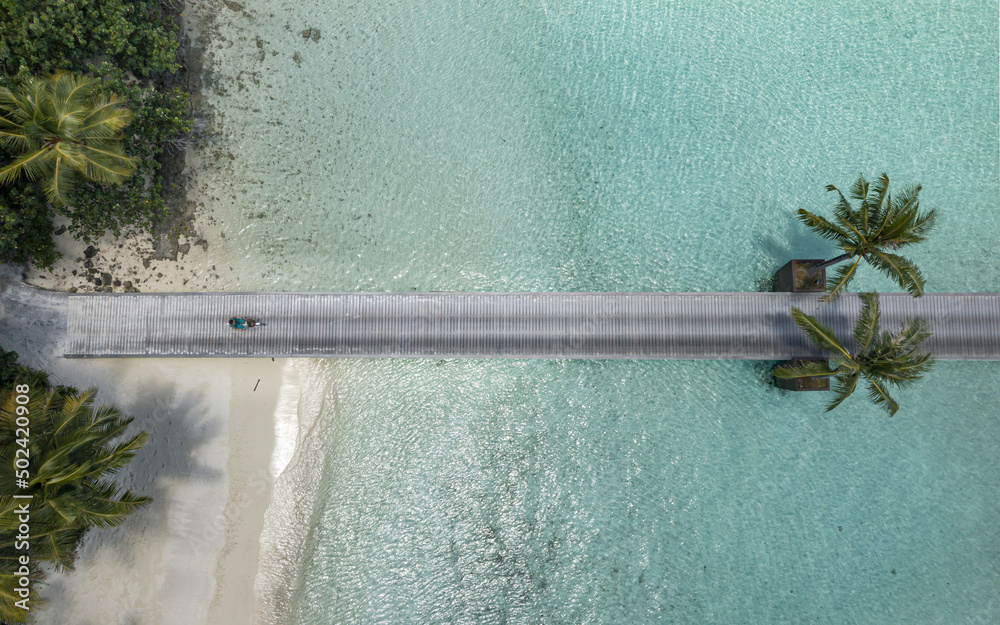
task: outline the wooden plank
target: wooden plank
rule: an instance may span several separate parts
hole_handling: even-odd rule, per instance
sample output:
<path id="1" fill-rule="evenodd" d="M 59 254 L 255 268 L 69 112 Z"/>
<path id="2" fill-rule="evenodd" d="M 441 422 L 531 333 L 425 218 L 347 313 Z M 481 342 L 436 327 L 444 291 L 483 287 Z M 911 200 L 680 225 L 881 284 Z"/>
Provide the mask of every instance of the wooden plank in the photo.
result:
<path id="1" fill-rule="evenodd" d="M 169 293 L 137 294 L 69 294 L 66 357 L 417 357 L 755 359 L 773 360 L 820 354 L 794 324 L 788 311 L 794 305 L 831 326 L 842 340 L 849 343 L 860 300 L 851 293 L 818 308 L 817 294 L 765 293 Z M 883 328 L 894 328 L 911 316 L 929 320 L 933 334 L 926 347 L 941 359 L 1000 359 L 1000 293 L 929 294 L 917 299 L 904 294 L 882 294 Z M 235 314 L 262 318 L 268 326 L 237 333 L 229 328 L 226 320 Z"/>

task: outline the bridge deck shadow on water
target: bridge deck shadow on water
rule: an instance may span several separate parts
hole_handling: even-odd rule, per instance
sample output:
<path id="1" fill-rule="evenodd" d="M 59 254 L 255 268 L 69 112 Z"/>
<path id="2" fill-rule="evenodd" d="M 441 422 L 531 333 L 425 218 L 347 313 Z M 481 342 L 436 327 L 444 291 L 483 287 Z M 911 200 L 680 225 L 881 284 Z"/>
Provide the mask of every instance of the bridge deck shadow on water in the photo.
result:
<path id="1" fill-rule="evenodd" d="M 396 357 L 704 359 L 780 360 L 798 356 L 822 355 L 793 322 L 788 310 L 794 306 L 816 315 L 850 346 L 860 301 L 853 293 L 818 307 L 817 294 L 760 293 L 269 293 L 193 293 L 85 294 L 68 296 L 65 357 Z M 916 299 L 906 294 L 882 294 L 882 328 L 895 329 L 909 316 L 928 319 L 933 333 L 926 346 L 939 359 L 1000 360 L 1000 293 L 928 294 Z M 267 326 L 236 332 L 226 322 L 233 314 L 265 320 Z"/>

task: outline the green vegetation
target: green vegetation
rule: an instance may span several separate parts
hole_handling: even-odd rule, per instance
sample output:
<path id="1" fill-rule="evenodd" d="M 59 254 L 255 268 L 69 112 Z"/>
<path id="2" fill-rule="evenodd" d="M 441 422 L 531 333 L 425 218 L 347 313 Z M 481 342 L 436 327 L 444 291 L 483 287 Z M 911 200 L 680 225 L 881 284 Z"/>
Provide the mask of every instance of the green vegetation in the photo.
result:
<path id="1" fill-rule="evenodd" d="M 911 319 L 896 333 L 880 330 L 880 314 L 878 293 L 861 293 L 862 308 L 853 333 L 858 347 L 857 353 L 850 353 L 830 330 L 796 307 L 791 310 L 796 323 L 814 343 L 831 353 L 831 360 L 837 365 L 832 367 L 823 362 L 808 362 L 798 365 L 774 367 L 774 377 L 785 379 L 834 376 L 834 397 L 826 411 L 833 410 L 853 393 L 861 376 L 868 382 L 869 397 L 877 405 L 883 406 L 893 416 L 898 409 L 898 404 L 887 394 L 890 387 L 907 387 L 929 370 L 935 361 L 930 355 L 920 351 L 922 343 L 930 336 L 927 323 L 920 319 Z"/>
<path id="2" fill-rule="evenodd" d="M 0 472 L 0 622 L 24 622 L 28 614 L 14 603 L 25 598 L 16 592 L 24 574 L 31 579 L 29 605 L 38 606 L 37 586 L 45 581 L 42 561 L 57 569 L 72 569 L 79 544 L 88 529 L 113 527 L 122 524 L 128 515 L 151 501 L 117 485 L 109 478 L 129 462 L 146 440 L 145 432 L 128 437 L 125 432 L 132 421 L 113 407 L 93 405 L 93 391 L 81 392 L 65 387 L 51 388 L 44 373 L 18 366 L 13 352 L 0 352 L 0 463 L 10 470 Z M 25 551 L 18 538 L 20 522 L 18 508 L 30 500 L 30 551 Z M 30 464 L 25 473 L 27 485 L 16 483 L 15 461 L 26 454 Z M 30 495 L 32 499 L 14 499 L 13 494 Z M 26 566 L 19 558 L 27 554 L 31 558 Z"/>
<path id="3" fill-rule="evenodd" d="M 94 79 L 61 71 L 44 79 L 28 78 L 16 92 L 0 86 L 0 145 L 17 158 L 0 170 L 0 184 L 9 184 L 21 177 L 42 181 L 47 200 L 55 206 L 65 206 L 69 200 L 69 193 L 80 179 L 106 184 L 120 183 L 129 177 L 138 161 L 124 154 L 121 147 L 122 129 L 132 121 L 131 111 L 123 108 L 117 95 L 103 96 L 96 94 Z"/>
<path id="4" fill-rule="evenodd" d="M 84 239 L 92 239 L 109 230 L 117 237 L 124 227 L 133 226 L 150 229 L 169 213 L 162 196 L 161 159 L 167 149 L 178 147 L 192 129 L 187 93 L 177 88 L 166 90 L 147 84 L 129 84 L 122 70 L 104 65 L 99 71 L 98 90 L 105 95 L 116 94 L 121 95 L 124 105 L 134 114 L 134 119 L 128 127 L 123 146 L 126 153 L 139 159 L 136 174 L 117 187 L 87 184 L 76 189 L 72 194 L 71 230 Z"/>
<path id="5" fill-rule="evenodd" d="M 8 352 L 0 348 L 0 391 L 7 391 L 12 389 L 18 384 L 28 384 L 32 387 L 43 388 L 50 388 L 48 375 L 44 372 L 32 369 L 19 364 L 17 353 L 12 351 Z M 71 394 L 75 389 L 59 387 Z"/>
<path id="6" fill-rule="evenodd" d="M 32 260 L 40 266 L 49 267 L 55 262 L 58 256 L 52 236 L 54 231 L 52 224 L 53 210 L 46 201 L 42 192 L 37 185 L 22 180 L 9 187 L 0 187 L 0 262 L 26 263 Z"/>
<path id="7" fill-rule="evenodd" d="M 925 281 L 919 269 L 910 261 L 891 252 L 897 249 L 923 240 L 933 225 L 935 217 L 935 210 L 924 213 L 919 212 L 919 185 L 908 187 L 894 197 L 889 194 L 889 177 L 883 173 L 879 180 L 871 183 L 860 175 L 847 194 L 861 204 L 855 210 L 838 188 L 832 185 L 826 187 L 827 191 L 835 191 L 839 197 L 832 222 L 800 208 L 797 217 L 816 233 L 837 243 L 844 253 L 815 267 L 810 268 L 810 272 L 853 258 L 853 262 L 838 269 L 833 280 L 828 279 L 827 293 L 820 301 L 827 301 L 840 295 L 854 276 L 859 263 L 863 259 L 896 282 L 914 296 L 923 295 Z"/>
<path id="8" fill-rule="evenodd" d="M 58 70 L 83 70 L 90 59 L 111 58 L 116 66 L 142 77 L 161 72 L 174 72 L 178 67 L 176 52 L 178 45 L 171 14 L 163 11 L 159 0 L 34 0 L 30 3 L 19 0 L 0 0 L 0 71 L 9 76 L 26 76 L 51 73 Z"/>
<path id="9" fill-rule="evenodd" d="M 121 151 L 134 159 L 134 174 L 122 182 L 95 175 L 92 168 L 75 188 L 57 187 L 49 181 L 50 204 L 36 186 L 22 181 L 0 187 L 0 262 L 32 262 L 47 268 L 58 258 L 52 239 L 52 219 L 61 214 L 70 218 L 69 230 L 84 240 L 92 240 L 109 230 L 117 236 L 128 226 L 150 229 L 169 212 L 162 198 L 161 167 L 167 145 L 180 146 L 192 127 L 187 93 L 170 86 L 178 66 L 178 39 L 170 4 L 152 0 L 37 0 L 28 4 L 14 0 L 0 0 L 0 85 L 14 95 L 53 74 L 67 72 L 92 78 L 92 101 L 119 100 L 119 112 L 130 110 L 133 121 L 122 129 Z M 0 168 L 8 168 L 26 150 L 9 137 L 0 148 Z"/>

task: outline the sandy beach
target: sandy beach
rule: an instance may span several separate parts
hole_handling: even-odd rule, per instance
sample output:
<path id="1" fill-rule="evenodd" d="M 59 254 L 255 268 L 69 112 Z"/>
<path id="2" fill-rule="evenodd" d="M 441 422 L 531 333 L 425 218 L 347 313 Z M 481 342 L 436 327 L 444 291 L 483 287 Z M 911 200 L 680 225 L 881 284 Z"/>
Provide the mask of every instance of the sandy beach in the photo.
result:
<path id="1" fill-rule="evenodd" d="M 135 492 L 153 497 L 153 503 L 113 530 L 91 531 L 82 544 L 75 571 L 51 574 L 42 595 L 48 602 L 34 614 L 37 624 L 81 625 L 109 621 L 147 625 L 248 624 L 254 621 L 254 585 L 258 564 L 260 535 L 276 472 L 290 458 L 295 432 L 285 432 L 284 451 L 275 456 L 275 417 L 284 376 L 295 378 L 294 366 L 286 360 L 171 359 L 75 360 L 62 358 L 58 342 L 65 323 L 65 292 L 152 292 L 240 290 L 239 266 L 225 255 L 225 225 L 214 218 L 198 197 L 207 190 L 198 188 L 199 153 L 191 151 L 180 181 L 186 190 L 185 206 L 174 206 L 184 222 L 167 238 L 140 231 L 125 231 L 118 239 L 108 234 L 93 242 L 78 241 L 63 227 L 69 220 L 58 219 L 56 242 L 62 257 L 50 268 L 4 266 L 0 272 L 5 287 L 0 299 L 0 345 L 19 354 L 21 363 L 50 372 L 53 383 L 98 389 L 97 402 L 113 404 L 135 419 L 133 428 L 149 433 L 149 440 L 119 479 Z M 193 9 L 184 18 L 187 38 L 181 52 L 188 65 L 194 105 L 200 103 L 200 44 Z M 296 385 L 284 394 L 285 410 L 295 414 Z"/>
<path id="2" fill-rule="evenodd" d="M 143 624 L 249 623 L 253 621 L 253 591 L 263 519 L 270 497 L 275 436 L 274 416 L 287 361 L 266 359 L 230 360 L 222 359 L 76 360 L 59 358 L 58 329 L 62 294 L 29 289 L 16 283 L 8 266 L 0 331 L 1 344 L 20 353 L 22 363 L 49 371 L 54 382 L 82 388 L 98 388 L 97 402 L 111 403 L 135 418 L 134 427 L 148 432 L 149 440 L 120 478 L 131 490 L 154 497 L 153 505 L 131 516 L 122 527 L 89 533 L 81 548 L 75 572 L 52 574 L 42 594 L 49 602 L 36 613 L 36 623 L 73 625 L 106 621 L 107 617 Z"/>
<path id="3" fill-rule="evenodd" d="M 72 292 L 152 292 L 240 290 L 239 266 L 225 255 L 225 227 L 200 200 L 196 177 L 200 155 L 189 151 L 182 180 L 186 190 L 184 233 L 169 241 L 141 231 L 126 231 L 118 238 L 108 234 L 93 242 L 78 241 L 63 226 L 69 222 L 63 217 L 54 225 L 62 232 L 54 238 L 62 257 L 50 268 L 4 266 L 0 275 L 7 284 L 0 309 L 0 345 L 19 354 L 21 363 L 50 372 L 53 382 L 81 388 L 98 388 L 97 402 L 113 404 L 135 419 L 134 428 L 148 432 L 150 439 L 119 479 L 135 492 L 154 497 L 153 505 L 131 516 L 122 527 L 89 533 L 82 544 L 75 572 L 51 574 L 42 595 L 48 602 L 34 615 L 38 624 L 81 625 L 109 621 L 154 625 L 247 624 L 254 621 L 254 584 L 258 566 L 259 539 L 274 479 L 275 415 L 285 371 L 294 377 L 294 368 L 284 360 L 170 359 L 80 360 L 62 359 L 57 340 L 66 320 L 59 299 Z M 190 41 L 197 41 L 192 11 L 185 18 Z M 286 410 L 294 412 L 297 396 L 285 393 Z M 287 444 L 281 462 L 287 461 L 292 449 Z M 192 74 L 193 88 L 197 90 L 201 78 Z M 294 431 L 285 437 L 294 442 Z"/>

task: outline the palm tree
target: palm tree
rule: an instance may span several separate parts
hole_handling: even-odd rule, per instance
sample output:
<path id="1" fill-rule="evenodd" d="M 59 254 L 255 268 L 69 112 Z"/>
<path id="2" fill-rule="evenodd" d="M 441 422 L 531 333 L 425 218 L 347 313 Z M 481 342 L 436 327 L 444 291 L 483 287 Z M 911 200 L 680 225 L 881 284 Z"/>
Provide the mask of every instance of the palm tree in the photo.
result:
<path id="1" fill-rule="evenodd" d="M 31 495 L 31 556 L 33 560 L 46 560 L 61 569 L 72 569 L 77 546 L 85 531 L 92 527 L 106 528 L 121 525 L 128 515 L 151 501 L 117 485 L 108 478 L 128 463 L 147 439 L 145 432 L 127 438 L 123 436 L 133 418 L 121 416 L 115 407 L 93 405 L 94 391 L 64 395 L 56 391 L 33 390 L 28 394 L 29 401 L 19 413 L 14 392 L 0 392 L 0 465 L 12 469 L 0 472 L 0 560 L 13 552 L 18 525 L 17 517 L 12 513 L 25 499 L 13 499 L 14 494 Z M 26 444 L 30 463 L 27 484 L 16 484 L 13 470 L 18 453 Z M 26 442 L 22 444 L 16 419 L 27 414 L 30 420 Z"/>
<path id="2" fill-rule="evenodd" d="M 123 107 L 117 96 L 101 96 L 96 93 L 94 81 L 88 77 L 64 72 L 44 78 L 31 78 L 15 92 L 0 86 L 0 146 L 15 155 L 14 161 L 0 169 L 0 183 L 9 184 L 23 175 L 32 180 L 42 180 L 47 199 L 55 206 L 67 205 L 68 193 L 79 179 L 105 184 L 120 183 L 130 176 L 139 161 L 124 154 L 121 145 L 121 131 L 132 119 L 132 113 Z"/>
<path id="3" fill-rule="evenodd" d="M 815 317 L 806 314 L 796 307 L 791 310 L 795 322 L 813 342 L 831 353 L 836 366 L 832 367 L 826 362 L 807 362 L 796 365 L 778 365 L 773 372 L 775 377 L 785 379 L 833 376 L 835 397 L 825 410 L 833 410 L 854 391 L 860 377 L 864 377 L 868 383 L 869 396 L 874 403 L 885 407 L 892 416 L 898 409 L 898 404 L 887 394 L 890 387 L 907 387 L 929 370 L 934 363 L 933 356 L 919 351 L 922 344 L 930 335 L 927 323 L 921 319 L 910 319 L 896 334 L 879 329 L 880 315 L 878 293 L 861 293 L 862 307 L 854 331 L 854 338 L 858 348 L 855 354 L 850 353 L 828 328 L 819 323 Z"/>
<path id="4" fill-rule="evenodd" d="M 827 294 L 819 301 L 827 301 L 840 295 L 853 277 L 862 258 L 896 282 L 915 297 L 923 294 L 925 281 L 919 269 L 910 261 L 893 253 L 897 249 L 923 240 L 935 221 L 935 211 L 919 212 L 919 185 L 907 187 L 894 198 L 889 195 L 889 177 L 883 173 L 878 181 L 870 183 L 861 174 L 847 193 L 851 198 L 860 202 L 860 207 L 855 210 L 838 188 L 829 184 L 825 190 L 837 192 L 839 200 L 834 210 L 835 220 L 831 222 L 804 209 L 798 209 L 798 218 L 816 233 L 837 243 L 844 253 L 808 270 L 811 275 L 823 268 L 853 258 L 854 262 L 838 269 L 833 280 L 828 281 Z"/>
<path id="5" fill-rule="evenodd" d="M 40 585 L 44 583 L 44 573 L 36 561 L 30 559 L 27 565 L 23 565 L 15 551 L 9 554 L 5 551 L 0 557 L 0 624 L 17 623 L 26 622 L 31 612 L 23 607 L 37 608 L 45 602 L 38 591 Z M 20 583 L 21 577 L 27 577 L 29 581 L 27 590 Z M 22 575 L 23 571 L 22 566 L 26 566 L 28 570 L 28 575 Z"/>

